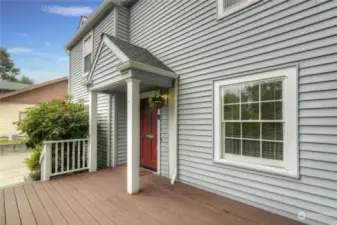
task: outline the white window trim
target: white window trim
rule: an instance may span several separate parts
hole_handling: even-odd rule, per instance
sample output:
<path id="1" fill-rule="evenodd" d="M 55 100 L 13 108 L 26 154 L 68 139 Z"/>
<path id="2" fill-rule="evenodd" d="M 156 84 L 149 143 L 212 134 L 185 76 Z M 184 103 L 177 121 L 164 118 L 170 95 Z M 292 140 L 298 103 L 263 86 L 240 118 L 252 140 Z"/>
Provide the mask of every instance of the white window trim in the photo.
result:
<path id="1" fill-rule="evenodd" d="M 235 13 L 256 3 L 260 1 L 262 0 L 245 0 L 237 4 L 232 6 L 232 7 L 225 9 L 224 8 L 224 0 L 217 0 L 217 9 L 218 19 L 220 19 L 226 17 Z"/>
<path id="2" fill-rule="evenodd" d="M 82 40 L 82 66 L 83 64 L 82 69 L 82 76 L 89 76 L 87 75 L 91 72 L 90 71 L 86 72 L 83 71 L 85 70 L 84 61 L 85 57 L 84 52 L 84 46 L 85 40 L 89 38 L 91 35 L 92 44 L 92 48 L 91 55 L 92 53 L 91 60 L 92 64 L 93 62 L 93 55 L 94 45 L 94 41 L 93 30 L 91 30 Z"/>
<path id="3" fill-rule="evenodd" d="M 214 150 L 213 159 L 215 163 L 217 163 L 265 172 L 289 177 L 298 178 L 299 176 L 299 166 L 298 143 L 298 75 L 296 66 L 278 69 L 246 75 L 231 77 L 227 79 L 213 82 L 213 126 Z M 283 161 L 272 166 L 267 164 L 269 160 L 262 159 L 262 161 L 249 157 L 241 156 L 240 161 L 236 156 L 231 157 L 226 155 L 226 159 L 221 159 L 222 137 L 221 138 L 222 120 L 222 108 L 221 87 L 227 85 L 274 79 L 283 78 L 283 97 L 284 101 L 283 108 L 283 120 L 285 121 L 284 132 L 284 150 Z"/>

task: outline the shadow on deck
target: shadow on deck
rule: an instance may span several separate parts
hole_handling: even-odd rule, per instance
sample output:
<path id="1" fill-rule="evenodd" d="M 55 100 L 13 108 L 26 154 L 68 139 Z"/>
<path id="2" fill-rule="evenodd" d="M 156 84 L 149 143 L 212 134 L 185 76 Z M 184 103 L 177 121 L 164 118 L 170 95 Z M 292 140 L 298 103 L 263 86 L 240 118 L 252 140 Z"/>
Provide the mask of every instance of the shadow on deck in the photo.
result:
<path id="1" fill-rule="evenodd" d="M 168 179 L 153 174 L 141 177 L 141 193 L 131 196 L 126 193 L 126 174 L 119 169 L 108 169 L 93 173 L 85 173 L 57 179 L 45 182 L 38 182 L 8 188 L 0 190 L 0 225 L 39 224 L 43 225 L 54 224 L 60 225 L 65 224 L 86 224 L 90 225 L 99 224 L 142 224 L 146 225 L 157 224 L 198 224 L 202 225 L 209 224 L 249 225 L 256 224 L 301 224 L 295 221 L 261 210 L 251 206 L 179 183 L 171 186 Z"/>

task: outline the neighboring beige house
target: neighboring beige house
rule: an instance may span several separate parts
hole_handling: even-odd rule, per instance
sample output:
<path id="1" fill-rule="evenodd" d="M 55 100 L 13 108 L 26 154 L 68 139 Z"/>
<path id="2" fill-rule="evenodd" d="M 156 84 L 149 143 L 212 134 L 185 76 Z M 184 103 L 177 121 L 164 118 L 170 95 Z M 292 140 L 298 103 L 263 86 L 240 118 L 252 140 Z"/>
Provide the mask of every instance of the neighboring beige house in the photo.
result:
<path id="1" fill-rule="evenodd" d="M 30 107 L 43 102 L 49 101 L 53 99 L 60 99 L 65 98 L 68 92 L 68 80 L 67 76 L 62 78 L 35 85 L 30 86 L 26 88 L 5 94 L 0 96 L 0 137 L 6 137 L 14 134 L 18 134 L 18 132 L 13 122 L 21 119 L 25 116 L 24 112 L 26 108 Z"/>

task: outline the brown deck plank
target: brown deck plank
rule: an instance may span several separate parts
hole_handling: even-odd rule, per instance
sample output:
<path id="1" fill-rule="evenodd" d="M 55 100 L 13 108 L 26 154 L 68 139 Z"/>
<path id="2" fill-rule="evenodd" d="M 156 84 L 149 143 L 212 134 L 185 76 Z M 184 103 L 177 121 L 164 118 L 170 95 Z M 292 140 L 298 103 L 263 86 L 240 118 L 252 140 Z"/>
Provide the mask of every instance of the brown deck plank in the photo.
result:
<path id="1" fill-rule="evenodd" d="M 45 209 L 49 216 L 53 224 L 61 225 L 65 225 L 68 223 L 67 222 L 57 207 L 45 191 L 41 184 L 41 182 L 37 182 L 33 184 L 33 186 Z"/>
<path id="2" fill-rule="evenodd" d="M 22 225 L 35 225 L 37 224 L 35 218 L 28 200 L 24 189 L 23 186 L 15 186 L 14 189 L 17 201 L 19 212 L 21 219 Z"/>
<path id="3" fill-rule="evenodd" d="M 4 194 L 4 190 L 2 189 L 0 189 L 0 225 L 5 225 L 6 220 L 5 215 L 5 207 Z"/>
<path id="4" fill-rule="evenodd" d="M 152 189 L 145 193 L 143 191 L 139 194 L 133 196 L 127 195 L 125 189 L 125 185 L 126 181 L 124 176 L 117 175 L 112 177 L 114 181 L 115 185 L 109 188 L 111 192 L 112 191 L 117 194 L 117 201 L 125 204 L 124 207 L 131 208 L 133 212 L 140 214 L 144 214 L 144 212 L 166 224 L 175 224 L 179 223 L 190 224 L 212 224 L 204 220 L 193 220 L 193 218 L 185 214 L 183 216 L 178 214 L 179 213 L 174 213 L 170 210 L 164 207 L 168 202 L 173 200 L 170 197 L 166 198 L 161 194 L 163 193 L 158 193 L 158 190 L 150 187 L 146 187 Z M 92 179 L 96 179 L 94 183 L 98 183 L 100 186 L 104 185 L 99 183 L 101 179 L 96 176 Z M 107 175 L 102 174 L 103 177 Z M 112 183 L 108 181 L 107 184 Z M 215 224 L 213 220 L 213 224 Z"/>
<path id="5" fill-rule="evenodd" d="M 55 204 L 61 212 L 66 220 L 67 220 L 69 224 L 74 225 L 79 225 L 83 224 L 82 220 L 77 216 L 75 212 L 77 209 L 78 208 L 73 208 L 67 204 L 67 203 L 63 198 L 61 193 L 54 189 L 53 185 L 52 184 L 53 181 L 48 181 L 50 182 L 42 182 L 42 185 L 51 199 L 52 199 Z"/>
<path id="6" fill-rule="evenodd" d="M 52 223 L 45 209 L 37 195 L 37 194 L 34 189 L 32 184 L 26 184 L 22 187 L 24 187 L 26 194 L 33 212 L 38 225 L 51 225 Z"/>
<path id="7" fill-rule="evenodd" d="M 113 224 L 115 223 L 111 220 L 103 213 L 93 204 L 79 192 L 80 191 L 70 186 L 69 183 L 67 184 L 66 180 L 72 177 L 67 177 L 69 178 L 58 179 L 58 181 L 64 189 L 68 191 L 87 211 L 101 224 Z M 71 178 L 74 179 L 76 179 L 76 177 Z"/>
<path id="8" fill-rule="evenodd" d="M 105 202 L 104 199 L 99 198 L 96 194 L 96 192 L 100 191 L 105 192 L 106 190 L 102 187 L 96 187 L 96 189 L 91 189 L 91 187 L 84 182 L 82 182 L 82 180 L 79 176 L 78 179 L 69 180 L 69 185 L 73 187 L 74 188 L 78 188 L 79 192 L 80 192 L 100 210 L 108 217 L 117 224 L 130 224 L 127 220 L 115 211 L 115 208 L 108 204 L 106 200 Z"/>
<path id="9" fill-rule="evenodd" d="M 15 195 L 13 187 L 8 188 L 4 189 L 5 208 L 6 218 L 6 224 L 9 225 L 21 225 L 21 222 L 19 213 L 18 209 Z"/>

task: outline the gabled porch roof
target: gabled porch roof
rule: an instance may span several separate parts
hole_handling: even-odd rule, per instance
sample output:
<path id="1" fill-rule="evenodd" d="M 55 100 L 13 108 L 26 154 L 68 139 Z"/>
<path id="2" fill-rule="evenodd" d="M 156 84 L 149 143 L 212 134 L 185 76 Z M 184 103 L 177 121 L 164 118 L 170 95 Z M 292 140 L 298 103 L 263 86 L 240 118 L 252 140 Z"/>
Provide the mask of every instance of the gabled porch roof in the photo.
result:
<path id="1" fill-rule="evenodd" d="M 136 70 L 146 72 L 150 74 L 154 74 L 162 77 L 173 78 L 171 79 L 177 78 L 177 75 L 167 66 L 146 49 L 143 48 L 124 41 L 112 36 L 106 34 L 102 34 L 102 38 L 90 72 L 88 78 L 91 82 L 93 78 L 93 74 L 96 70 L 96 66 L 98 62 L 104 45 L 106 45 L 121 62 L 115 68 L 121 73 L 125 73 L 125 71 L 133 69 Z"/>

